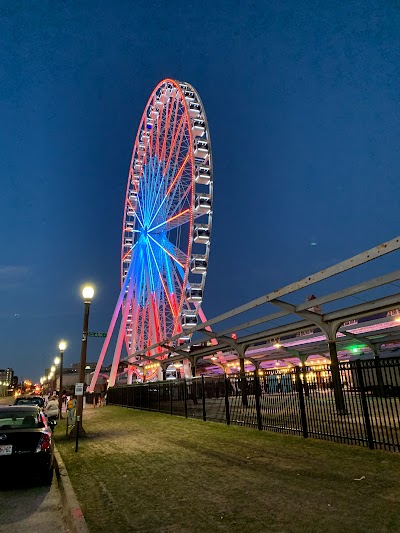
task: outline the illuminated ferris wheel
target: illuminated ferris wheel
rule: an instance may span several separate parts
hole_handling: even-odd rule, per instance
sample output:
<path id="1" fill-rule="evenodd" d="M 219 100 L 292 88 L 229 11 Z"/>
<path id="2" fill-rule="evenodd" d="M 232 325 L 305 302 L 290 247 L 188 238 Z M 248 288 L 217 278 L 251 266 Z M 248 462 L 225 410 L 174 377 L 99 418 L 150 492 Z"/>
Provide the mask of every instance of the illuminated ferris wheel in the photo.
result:
<path id="1" fill-rule="evenodd" d="M 113 384 L 122 346 L 124 342 L 128 356 L 171 336 L 181 334 L 180 343 L 191 340 L 185 332 L 197 324 L 202 301 L 209 256 L 212 221 L 212 205 L 213 195 L 211 142 L 205 111 L 197 91 L 189 83 L 166 79 L 158 84 L 150 96 L 141 119 L 135 141 L 129 171 L 123 218 L 121 259 L 121 293 L 99 361 L 101 366 L 120 308 L 122 309 L 122 319 L 109 384 Z"/>

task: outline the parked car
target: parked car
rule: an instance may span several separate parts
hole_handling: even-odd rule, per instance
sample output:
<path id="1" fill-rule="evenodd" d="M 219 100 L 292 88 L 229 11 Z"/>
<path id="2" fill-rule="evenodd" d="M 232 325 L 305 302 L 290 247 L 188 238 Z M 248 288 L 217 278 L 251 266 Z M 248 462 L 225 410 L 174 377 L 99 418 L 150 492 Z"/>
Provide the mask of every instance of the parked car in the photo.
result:
<path id="1" fill-rule="evenodd" d="M 14 404 L 15 405 L 21 405 L 19 406 L 25 405 L 30 406 L 28 405 L 37 406 L 42 409 L 44 408 L 45 402 L 44 398 L 40 396 L 36 395 L 32 395 L 28 396 L 20 396 L 15 399 Z"/>
<path id="2" fill-rule="evenodd" d="M 7 471 L 14 477 L 17 472 L 23 473 L 23 478 L 26 480 L 32 477 L 38 477 L 43 484 L 51 484 L 54 466 L 54 447 L 51 430 L 43 413 L 37 406 L 15 405 L 13 406 L 0 406 L 0 469 L 3 477 Z"/>

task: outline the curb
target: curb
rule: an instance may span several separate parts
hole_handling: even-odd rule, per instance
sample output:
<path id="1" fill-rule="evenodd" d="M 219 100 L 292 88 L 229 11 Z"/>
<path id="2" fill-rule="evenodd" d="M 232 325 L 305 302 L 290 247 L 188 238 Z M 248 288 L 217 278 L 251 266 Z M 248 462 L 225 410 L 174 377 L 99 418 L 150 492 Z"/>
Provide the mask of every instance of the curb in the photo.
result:
<path id="1" fill-rule="evenodd" d="M 59 490 L 60 490 L 62 503 L 68 526 L 73 533 L 89 533 L 89 531 L 84 516 L 68 475 L 68 473 L 58 450 L 54 446 L 55 467 Z"/>

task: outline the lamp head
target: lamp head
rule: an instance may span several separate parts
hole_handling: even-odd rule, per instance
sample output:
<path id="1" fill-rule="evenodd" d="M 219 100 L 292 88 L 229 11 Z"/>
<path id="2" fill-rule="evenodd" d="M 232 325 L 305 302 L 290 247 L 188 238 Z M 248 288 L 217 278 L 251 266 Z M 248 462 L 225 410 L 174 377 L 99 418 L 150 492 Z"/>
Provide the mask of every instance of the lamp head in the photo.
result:
<path id="1" fill-rule="evenodd" d="M 54 363 L 56 366 L 59 365 L 60 361 L 61 361 L 60 357 L 55 357 L 54 362 Z"/>
<path id="2" fill-rule="evenodd" d="M 56 369 L 54 365 L 53 365 L 50 370 L 51 370 L 51 373 L 54 373 Z"/>
<path id="3" fill-rule="evenodd" d="M 89 301 L 93 298 L 94 294 L 94 289 L 92 286 L 88 285 L 84 287 L 82 291 L 83 299 L 84 297 L 85 301 Z"/>
<path id="4" fill-rule="evenodd" d="M 66 341 L 62 340 L 59 343 L 58 347 L 59 347 L 60 352 L 64 352 L 66 350 L 67 346 L 67 345 Z"/>

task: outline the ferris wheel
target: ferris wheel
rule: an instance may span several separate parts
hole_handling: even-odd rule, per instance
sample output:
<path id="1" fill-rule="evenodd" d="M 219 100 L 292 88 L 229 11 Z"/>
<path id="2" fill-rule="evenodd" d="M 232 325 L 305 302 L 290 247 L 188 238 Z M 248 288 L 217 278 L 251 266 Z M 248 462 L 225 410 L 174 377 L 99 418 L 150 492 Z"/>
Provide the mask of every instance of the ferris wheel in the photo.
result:
<path id="1" fill-rule="evenodd" d="M 188 342 L 191 337 L 185 332 L 197 324 L 202 301 L 208 265 L 212 223 L 212 208 L 213 194 L 211 142 L 205 111 L 197 91 L 188 83 L 165 79 L 155 87 L 146 105 L 138 128 L 129 170 L 123 218 L 121 258 L 121 292 L 96 370 L 98 375 L 120 308 L 122 316 L 109 384 L 113 386 L 123 343 L 129 355 L 180 333 L 179 345 Z M 96 371 L 90 388 L 97 379 Z M 140 371 L 137 366 L 135 371 L 140 377 Z"/>

